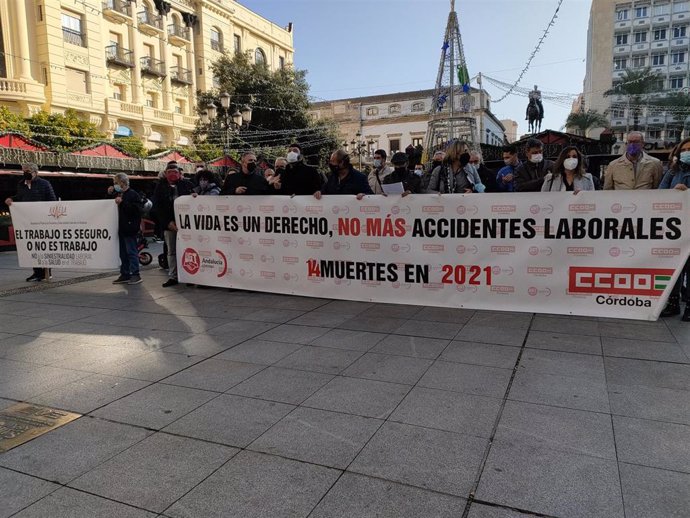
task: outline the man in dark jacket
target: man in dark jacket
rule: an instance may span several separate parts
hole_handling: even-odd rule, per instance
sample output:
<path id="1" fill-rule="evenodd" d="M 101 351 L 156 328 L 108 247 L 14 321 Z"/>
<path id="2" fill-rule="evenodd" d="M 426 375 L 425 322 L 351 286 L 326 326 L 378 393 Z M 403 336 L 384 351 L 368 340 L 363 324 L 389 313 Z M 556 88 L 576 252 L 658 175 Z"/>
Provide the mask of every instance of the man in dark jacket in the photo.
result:
<path id="1" fill-rule="evenodd" d="M 394 167 L 394 171 L 385 177 L 382 182 L 384 185 L 389 184 L 402 183 L 404 191 L 402 194 L 403 197 L 413 193 L 418 194 L 422 192 L 421 178 L 408 169 L 409 161 L 408 154 L 401 152 L 395 152 L 391 158 L 391 163 Z"/>
<path id="2" fill-rule="evenodd" d="M 543 184 L 544 176 L 548 173 L 553 171 L 554 162 L 548 160 L 544 160 L 543 153 L 543 143 L 537 139 L 529 139 L 526 146 L 526 151 L 527 161 L 523 162 L 516 170 L 515 175 L 515 190 L 518 192 L 540 192 Z"/>
<path id="3" fill-rule="evenodd" d="M 282 172 L 276 169 L 274 187 L 278 188 L 280 194 L 287 195 L 310 195 L 322 188 L 322 178 L 319 172 L 313 167 L 309 166 L 305 163 L 301 151 L 301 147 L 297 144 L 291 144 L 288 150 L 287 159 L 287 165 Z"/>
<path id="4" fill-rule="evenodd" d="M 168 268 L 168 279 L 162 287 L 170 287 L 178 284 L 176 258 L 176 237 L 178 229 L 175 218 L 174 207 L 174 202 L 177 197 L 192 194 L 193 184 L 188 180 L 183 178 L 181 171 L 176 163 L 169 163 L 164 173 L 165 178 L 159 181 L 153 196 L 153 210 L 161 226 L 164 230 L 164 239 L 167 250 Z"/>
<path id="5" fill-rule="evenodd" d="M 119 252 L 121 264 L 119 277 L 113 281 L 113 284 L 128 284 L 133 285 L 142 283 L 140 275 L 137 242 L 137 237 L 140 229 L 142 200 L 139 194 L 130 188 L 128 176 L 124 173 L 118 173 L 113 178 L 113 187 L 108 189 L 109 194 L 116 194 L 115 202 L 118 206 L 118 224 Z"/>
<path id="6" fill-rule="evenodd" d="M 257 160 L 256 155 L 252 152 L 245 152 L 241 158 L 241 169 L 239 173 L 227 175 L 221 194 L 228 195 L 262 195 L 273 194 L 279 189 L 275 187 L 272 189 L 268 182 L 262 173 L 257 171 Z"/>
<path id="7" fill-rule="evenodd" d="M 496 181 L 496 172 L 487 168 L 483 161 L 481 154 L 477 151 L 470 151 L 470 164 L 476 168 L 478 172 L 483 185 L 486 187 L 484 192 L 489 193 L 499 192 L 499 190 Z"/>
<path id="8" fill-rule="evenodd" d="M 6 198 L 5 203 L 8 207 L 14 202 L 56 201 L 56 197 L 51 184 L 45 179 L 38 177 L 38 166 L 34 163 L 27 163 L 22 165 L 23 178 L 19 183 L 17 187 L 17 193 L 14 197 Z M 42 268 L 33 268 L 33 274 L 26 279 L 27 282 L 49 280 L 51 277 L 51 270 Z"/>
<path id="9" fill-rule="evenodd" d="M 321 199 L 322 195 L 340 194 L 341 195 L 356 195 L 357 199 L 361 200 L 366 194 L 373 194 L 366 175 L 354 169 L 350 162 L 350 157 L 344 150 L 340 149 L 331 154 L 329 161 L 329 168 L 331 173 L 327 181 L 322 188 L 314 193 L 315 199 Z"/>

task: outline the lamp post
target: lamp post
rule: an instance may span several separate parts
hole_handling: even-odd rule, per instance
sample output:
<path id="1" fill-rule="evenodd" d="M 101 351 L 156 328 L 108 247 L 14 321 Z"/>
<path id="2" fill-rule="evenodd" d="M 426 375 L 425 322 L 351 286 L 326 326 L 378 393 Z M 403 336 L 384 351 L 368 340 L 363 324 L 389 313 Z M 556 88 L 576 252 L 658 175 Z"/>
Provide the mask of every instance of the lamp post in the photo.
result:
<path id="1" fill-rule="evenodd" d="M 252 118 L 252 110 L 251 106 L 247 105 L 242 106 L 241 109 L 235 106 L 234 112 L 231 108 L 231 97 L 229 93 L 225 92 L 219 95 L 220 110 L 215 101 L 210 103 L 206 106 L 206 113 L 202 114 L 201 119 L 204 124 L 213 124 L 217 118 L 220 122 L 223 132 L 223 149 L 224 163 L 223 167 L 224 177 L 227 176 L 227 161 L 230 145 L 233 135 L 237 134 L 243 127 L 247 127 L 250 123 Z"/>
<path id="2" fill-rule="evenodd" d="M 367 141 L 362 138 L 362 134 L 358 131 L 356 135 L 356 140 L 354 139 L 348 143 L 349 142 L 343 142 L 343 147 L 347 152 L 350 145 L 351 149 L 349 154 L 355 155 L 359 157 L 359 169 L 362 170 L 362 156 L 369 156 L 370 152 L 369 147 L 374 144 L 374 139 Z"/>

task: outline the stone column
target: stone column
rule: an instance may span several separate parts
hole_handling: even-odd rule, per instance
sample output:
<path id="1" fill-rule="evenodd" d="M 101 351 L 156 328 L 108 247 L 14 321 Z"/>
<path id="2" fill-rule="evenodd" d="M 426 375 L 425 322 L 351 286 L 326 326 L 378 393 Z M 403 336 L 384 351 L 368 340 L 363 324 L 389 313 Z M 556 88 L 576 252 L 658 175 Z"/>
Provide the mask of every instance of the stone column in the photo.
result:
<path id="1" fill-rule="evenodd" d="M 138 31 L 136 20 L 136 13 L 133 12 L 135 22 L 128 28 L 129 36 L 129 44 L 133 52 L 134 66 L 132 70 L 132 102 L 135 104 L 141 104 L 142 100 L 143 90 L 140 59 L 141 55 L 139 29 Z M 136 6 L 134 4 L 130 4 L 130 8 L 134 11 Z"/>
<path id="2" fill-rule="evenodd" d="M 31 73 L 31 63 L 28 59 L 31 57 L 29 39 L 29 35 L 26 11 L 26 4 L 24 0 L 10 0 L 10 6 L 13 7 L 14 16 L 10 23 L 18 29 L 14 33 L 18 48 L 14 49 L 13 53 L 19 56 L 16 60 L 18 74 L 20 79 L 33 81 Z M 9 20 L 5 20 L 7 23 Z"/>

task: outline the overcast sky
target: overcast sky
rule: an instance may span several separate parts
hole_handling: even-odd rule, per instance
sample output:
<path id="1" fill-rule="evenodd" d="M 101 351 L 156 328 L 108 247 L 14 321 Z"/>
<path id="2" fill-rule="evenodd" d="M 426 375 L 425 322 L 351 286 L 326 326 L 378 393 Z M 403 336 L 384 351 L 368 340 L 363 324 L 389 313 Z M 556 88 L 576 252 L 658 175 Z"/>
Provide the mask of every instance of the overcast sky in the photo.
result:
<path id="1" fill-rule="evenodd" d="M 285 26 L 291 21 L 294 25 L 295 66 L 307 70 L 312 95 L 323 100 L 390 93 L 434 87 L 451 0 L 239 0 L 242 4 L 279 25 Z M 512 84 L 517 79 L 558 5 L 558 0 L 455 0 L 470 75 L 483 74 Z M 536 83 L 543 92 L 581 93 L 585 70 L 586 44 L 590 0 L 564 0 L 554 25 L 519 86 L 531 89 Z M 499 119 L 510 118 L 519 122 L 519 133 L 526 132 L 525 111 L 527 100 L 523 95 L 510 95 L 505 100 L 493 104 L 492 110 Z M 571 108 L 563 103 L 545 101 L 545 120 L 542 128 L 561 129 Z M 485 81 L 484 87 L 495 101 L 505 92 Z"/>

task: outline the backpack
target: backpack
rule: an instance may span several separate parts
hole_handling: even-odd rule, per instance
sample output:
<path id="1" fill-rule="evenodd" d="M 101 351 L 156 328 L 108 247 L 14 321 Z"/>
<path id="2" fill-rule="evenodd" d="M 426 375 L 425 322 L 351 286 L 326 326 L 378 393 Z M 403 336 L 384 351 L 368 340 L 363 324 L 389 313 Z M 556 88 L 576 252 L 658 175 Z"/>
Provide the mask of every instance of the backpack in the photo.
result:
<path id="1" fill-rule="evenodd" d="M 144 217 L 148 215 L 153 205 L 151 200 L 143 193 L 135 191 L 139 197 L 139 202 L 137 203 L 137 207 L 139 211 L 140 217 Z"/>

